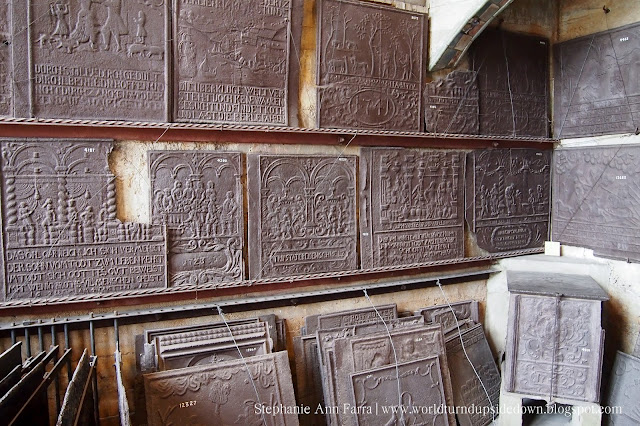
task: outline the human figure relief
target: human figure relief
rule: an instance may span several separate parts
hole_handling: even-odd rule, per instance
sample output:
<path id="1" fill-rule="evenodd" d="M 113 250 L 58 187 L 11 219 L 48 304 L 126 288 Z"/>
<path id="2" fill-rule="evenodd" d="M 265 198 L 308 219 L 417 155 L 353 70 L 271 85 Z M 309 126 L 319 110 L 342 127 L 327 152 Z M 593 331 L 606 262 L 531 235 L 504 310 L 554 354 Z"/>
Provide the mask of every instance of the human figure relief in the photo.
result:
<path id="1" fill-rule="evenodd" d="M 80 215 L 82 231 L 81 238 L 84 243 L 94 243 L 94 234 L 95 230 L 94 223 L 94 215 L 93 210 L 91 206 L 87 206 L 83 212 Z"/>
<path id="2" fill-rule="evenodd" d="M 50 244 L 53 240 L 53 229 L 56 223 L 56 219 L 55 210 L 53 206 L 53 201 L 48 197 L 42 207 L 44 210 L 44 216 L 41 222 L 41 225 L 43 229 L 44 241 L 45 244 Z"/>
<path id="3" fill-rule="evenodd" d="M 228 191 L 226 194 L 226 198 L 222 205 L 222 231 L 230 234 L 235 230 L 236 216 L 238 207 L 236 202 L 234 199 L 234 195 L 232 191 Z"/>
<path id="4" fill-rule="evenodd" d="M 58 0 L 50 5 L 50 10 L 51 14 L 55 17 L 56 22 L 54 30 L 51 34 L 53 36 L 57 36 L 62 39 L 68 38 L 69 34 L 69 26 L 66 20 L 66 17 L 69 13 L 69 5 L 62 0 Z"/>
<path id="5" fill-rule="evenodd" d="M 30 208 L 26 202 L 21 202 L 18 208 L 18 213 L 17 218 L 20 225 L 20 231 L 22 232 L 24 239 L 24 244 L 31 245 L 35 244 L 35 225 L 32 216 L 36 208 Z"/>
<path id="6" fill-rule="evenodd" d="M 89 42 L 90 49 L 95 50 L 97 46 L 97 36 L 99 31 L 97 28 L 96 23 L 95 14 L 91 7 L 92 3 L 92 0 L 80 0 L 80 10 L 77 15 L 76 24 L 74 30 L 70 33 L 70 38 L 74 40 L 79 45 Z"/>
<path id="7" fill-rule="evenodd" d="M 105 50 L 109 50 L 111 45 L 112 37 L 116 47 L 115 49 L 117 53 L 121 50 L 120 37 L 122 35 L 128 34 L 128 30 L 121 16 L 121 0 L 103 0 L 103 4 L 106 8 L 107 12 L 107 16 L 105 22 L 100 31 L 104 47 Z"/>
<path id="8" fill-rule="evenodd" d="M 145 44 L 147 33 L 145 26 L 146 22 L 146 16 L 142 10 L 140 10 L 137 17 L 133 19 L 136 26 L 136 43 Z"/>

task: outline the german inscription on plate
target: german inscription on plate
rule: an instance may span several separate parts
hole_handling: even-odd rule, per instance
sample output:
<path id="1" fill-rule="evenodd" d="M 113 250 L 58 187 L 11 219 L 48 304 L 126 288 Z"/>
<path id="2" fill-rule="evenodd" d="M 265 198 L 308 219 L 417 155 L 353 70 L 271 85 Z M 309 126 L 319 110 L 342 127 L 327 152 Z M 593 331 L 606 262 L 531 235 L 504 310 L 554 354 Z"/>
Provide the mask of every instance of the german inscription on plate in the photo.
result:
<path id="1" fill-rule="evenodd" d="M 499 31 L 486 30 L 475 42 L 472 54 L 473 68 L 478 74 L 480 125 L 480 134 L 489 135 L 548 137 L 548 44 L 548 40 Z"/>
<path id="2" fill-rule="evenodd" d="M 492 149 L 468 153 L 467 206 L 467 220 L 471 229 L 476 235 L 478 246 L 492 253 L 538 247 L 542 246 L 548 235 L 550 209 L 551 163 L 551 151 L 541 151 L 533 149 Z"/>
<path id="3" fill-rule="evenodd" d="M 464 214 L 463 209 L 463 173 L 465 161 L 464 153 L 456 151 L 416 150 L 400 149 L 362 149 L 360 215 L 362 264 L 364 268 L 392 266 L 463 257 Z"/>
<path id="4" fill-rule="evenodd" d="M 12 55 L 9 41 L 11 38 L 11 11 L 9 0 L 0 0 L 0 116 L 13 116 L 13 111 L 11 78 L 12 70 Z"/>
<path id="5" fill-rule="evenodd" d="M 604 32 L 558 44 L 554 48 L 555 80 L 554 137 L 565 138 L 607 134 L 634 132 L 640 125 L 640 83 L 637 77 L 638 45 L 640 41 L 640 25 L 636 24 L 622 28 Z"/>
<path id="6" fill-rule="evenodd" d="M 168 231 L 170 285 L 175 286 L 190 284 L 209 284 L 240 280 L 244 278 L 244 265 L 242 256 L 243 240 L 243 192 L 241 180 L 242 170 L 240 153 L 232 153 L 205 151 L 151 151 L 149 157 L 151 184 L 151 197 L 152 223 L 166 224 Z"/>
<path id="7" fill-rule="evenodd" d="M 553 240 L 565 244 L 592 248 L 596 254 L 626 259 L 640 260 L 640 218 L 637 213 L 640 206 L 640 146 L 620 146 L 618 147 L 598 147 L 558 150 L 554 157 L 554 174 Z"/>
<path id="8" fill-rule="evenodd" d="M 315 273 L 353 270 L 357 267 L 355 201 L 355 183 L 356 157 L 252 155 L 248 159 L 249 198 L 256 206 L 249 211 L 249 271 L 251 278 L 279 277 Z"/>
<path id="9" fill-rule="evenodd" d="M 287 125 L 287 95 L 291 9 L 291 0 L 178 0 L 176 4 L 176 18 L 174 42 L 176 93 L 175 116 L 178 121 L 242 123 Z"/>
<path id="10" fill-rule="evenodd" d="M 427 132 L 440 133 L 477 134 L 479 129 L 479 98 L 476 78 L 478 73 L 471 71 L 462 71 L 458 70 L 450 73 L 446 78 L 427 84 L 425 90 L 425 123 Z"/>
<path id="11" fill-rule="evenodd" d="M 166 247 L 162 226 L 136 223 L 123 223 L 116 218 L 115 177 L 109 170 L 107 156 L 111 149 L 111 142 L 86 140 L 70 142 L 55 140 L 5 140 L 0 144 L 2 151 L 2 198 L 4 283 L 3 292 L 4 300 L 27 299 L 107 293 L 128 290 L 166 287 Z"/>
<path id="12" fill-rule="evenodd" d="M 30 7 L 32 20 L 29 24 L 31 39 L 30 51 L 33 62 L 32 70 L 28 71 L 32 82 L 33 100 L 32 111 L 37 117 L 168 121 L 166 103 L 166 37 L 168 17 L 168 0 L 127 1 L 123 0 L 30 0 L 21 13 Z M 21 78 L 27 77 L 27 59 L 20 67 L 25 74 Z"/>
<path id="13" fill-rule="evenodd" d="M 353 1 L 325 0 L 319 3 L 317 47 L 318 127 L 381 129 L 415 131 L 421 131 L 421 88 L 426 27 L 424 14 L 410 13 L 393 8 Z"/>

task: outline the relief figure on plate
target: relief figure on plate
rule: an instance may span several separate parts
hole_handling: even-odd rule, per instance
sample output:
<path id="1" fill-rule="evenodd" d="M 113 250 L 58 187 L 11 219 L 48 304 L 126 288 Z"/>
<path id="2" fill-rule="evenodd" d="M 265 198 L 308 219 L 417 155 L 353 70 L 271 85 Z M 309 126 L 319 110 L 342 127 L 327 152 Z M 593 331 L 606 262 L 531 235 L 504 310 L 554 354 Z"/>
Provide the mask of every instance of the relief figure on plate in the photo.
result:
<path id="1" fill-rule="evenodd" d="M 420 93 L 423 23 L 421 15 L 346 1 L 324 0 L 321 4 L 318 47 L 318 71 L 319 126 L 324 127 L 380 128 L 395 130 L 419 130 L 420 104 Z"/>
<path id="2" fill-rule="evenodd" d="M 170 151 L 152 151 L 150 155 L 152 186 L 152 222 L 167 225 L 169 233 L 171 285 L 219 282 L 240 279 L 243 275 L 242 246 L 242 187 L 240 183 L 240 155 L 233 153 Z"/>

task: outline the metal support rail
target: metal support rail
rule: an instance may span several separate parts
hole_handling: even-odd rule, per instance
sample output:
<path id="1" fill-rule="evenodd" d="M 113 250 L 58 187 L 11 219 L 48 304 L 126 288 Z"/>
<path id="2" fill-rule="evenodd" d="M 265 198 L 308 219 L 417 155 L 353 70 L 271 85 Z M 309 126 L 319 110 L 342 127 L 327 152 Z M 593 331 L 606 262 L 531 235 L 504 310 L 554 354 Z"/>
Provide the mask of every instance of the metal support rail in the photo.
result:
<path id="1" fill-rule="evenodd" d="M 229 312 L 244 311 L 258 309 L 268 306 L 282 306 L 308 303 L 331 296 L 331 301 L 340 298 L 348 298 L 362 295 L 362 290 L 366 289 L 371 294 L 378 294 L 402 290 L 435 286 L 438 279 L 444 284 L 485 279 L 491 274 L 499 271 L 493 268 L 485 268 L 476 270 L 446 274 L 430 277 L 413 278 L 397 280 L 377 281 L 349 286 L 299 292 L 289 292 L 237 299 L 237 298 L 199 304 L 180 305 L 151 309 L 134 310 L 122 312 L 117 311 L 101 314 L 90 313 L 87 315 L 63 318 L 52 318 L 48 321 L 27 321 L 20 323 L 12 323 L 0 325 L 0 333 L 12 334 L 16 331 L 24 331 L 25 336 L 29 336 L 29 330 L 60 325 L 64 325 L 65 347 L 68 347 L 69 326 L 89 323 L 91 331 L 95 327 L 114 327 L 114 321 L 118 320 L 118 325 L 144 322 L 146 317 L 153 317 L 154 322 L 164 315 L 192 316 L 197 315 L 211 315 L 218 306 L 222 307 Z"/>

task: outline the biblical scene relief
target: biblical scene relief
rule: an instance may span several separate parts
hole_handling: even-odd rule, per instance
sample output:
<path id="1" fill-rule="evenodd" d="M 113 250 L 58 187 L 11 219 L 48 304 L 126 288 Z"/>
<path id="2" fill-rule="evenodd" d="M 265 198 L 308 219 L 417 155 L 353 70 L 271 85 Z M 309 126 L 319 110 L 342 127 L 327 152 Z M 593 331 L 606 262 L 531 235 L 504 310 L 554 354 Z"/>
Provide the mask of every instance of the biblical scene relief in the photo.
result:
<path id="1" fill-rule="evenodd" d="M 250 274 L 252 278 L 290 276 L 317 272 L 348 271 L 356 268 L 355 173 L 355 157 L 291 156 L 278 156 L 260 155 L 250 159 L 249 167 L 258 169 L 249 173 L 250 178 L 257 175 L 259 182 L 250 182 L 250 199 L 258 199 L 260 208 L 250 212 Z"/>
<path id="2" fill-rule="evenodd" d="M 123 223 L 116 218 L 115 178 L 108 169 L 107 156 L 111 148 L 111 142 L 7 142 L 2 143 L 3 212 L 5 300 L 113 292 L 125 290 L 165 287 L 165 242 L 161 227 L 137 223 Z"/>
<path id="3" fill-rule="evenodd" d="M 176 59 L 177 101 L 176 118 L 180 121 L 204 121 L 287 125 L 287 88 L 291 6 L 290 0 L 214 0 L 206 2 L 184 1 L 178 3 L 177 31 L 174 41 L 174 50 Z"/>
<path id="4" fill-rule="evenodd" d="M 463 257 L 463 219 L 462 174 L 465 158 L 463 153 L 455 151 L 442 151 L 387 149 L 371 149 L 362 151 L 361 173 L 364 187 L 361 191 L 361 237 L 363 266 L 392 266 Z"/>
<path id="5" fill-rule="evenodd" d="M 166 225 L 169 233 L 169 268 L 171 285 L 208 284 L 244 279 L 244 266 L 242 257 L 243 239 L 243 206 L 241 176 L 241 158 L 239 153 L 232 153 L 197 151 L 153 151 L 148 155 L 151 173 L 152 219 L 153 223 Z"/>
<path id="6" fill-rule="evenodd" d="M 34 107 L 36 116 L 97 119 L 138 119 L 166 121 L 165 98 L 165 35 L 167 12 L 165 0 L 128 1 L 122 0 L 30 0 L 33 16 L 38 17 L 31 26 L 33 63 Z"/>
<path id="7" fill-rule="evenodd" d="M 318 122 L 320 127 L 365 128 L 420 131 L 421 127 L 420 115 L 422 73 L 423 65 L 422 57 L 425 27 L 424 15 L 362 3 L 333 0 L 323 0 L 320 4 L 318 46 Z"/>
<path id="8" fill-rule="evenodd" d="M 468 204 L 467 219 L 476 234 L 478 245 L 489 252 L 494 252 L 541 247 L 547 238 L 550 207 L 551 152 L 528 149 L 481 150 L 469 154 L 469 166 L 472 171 L 469 175 L 467 197 L 472 198 Z"/>

